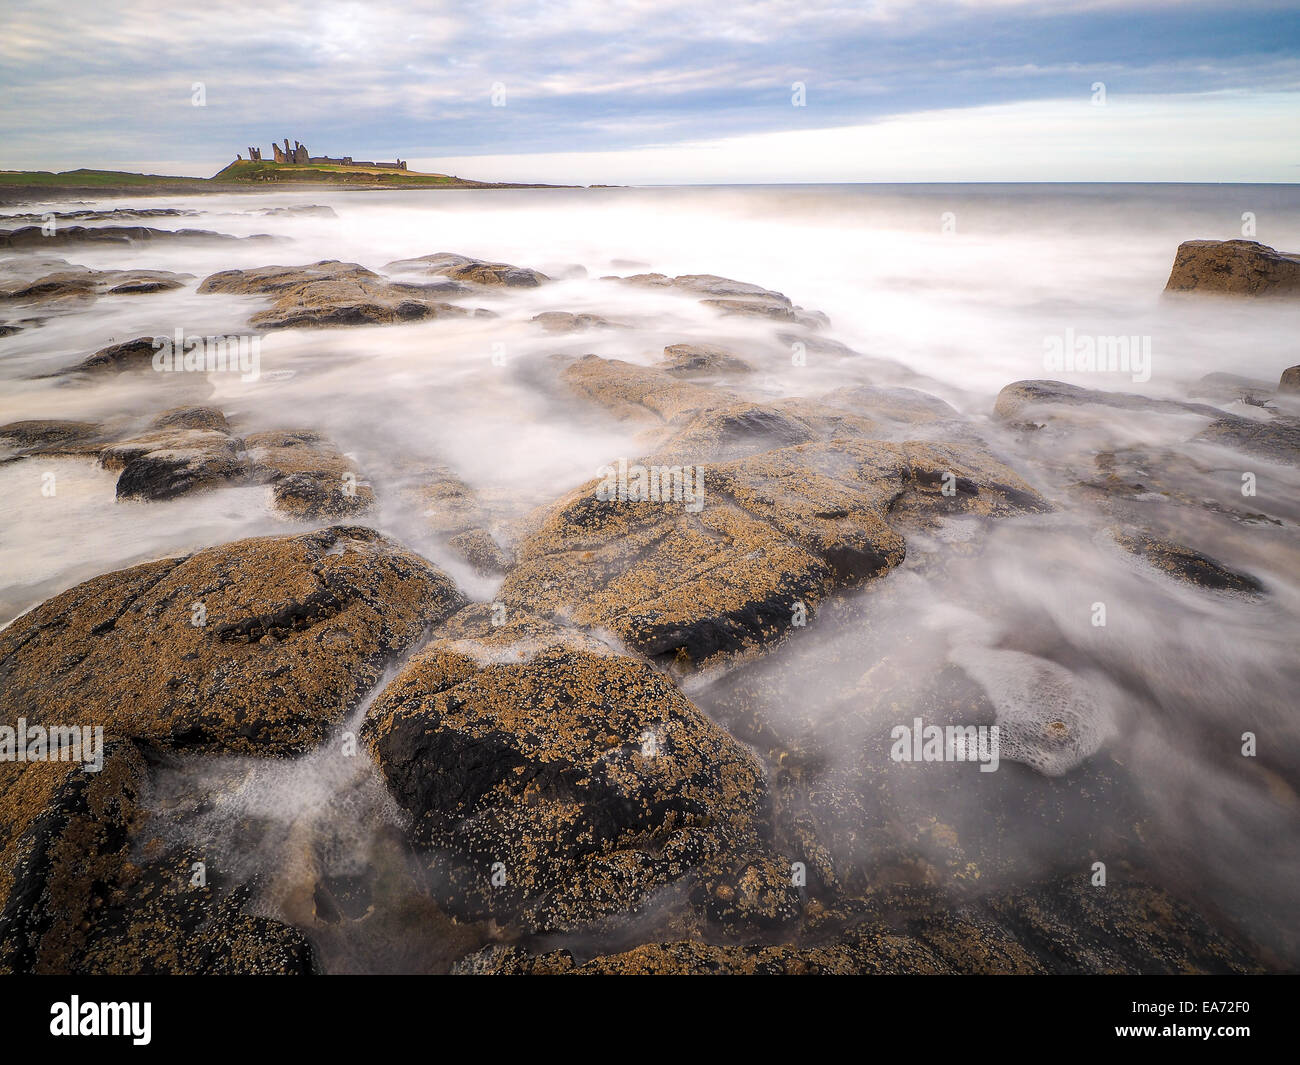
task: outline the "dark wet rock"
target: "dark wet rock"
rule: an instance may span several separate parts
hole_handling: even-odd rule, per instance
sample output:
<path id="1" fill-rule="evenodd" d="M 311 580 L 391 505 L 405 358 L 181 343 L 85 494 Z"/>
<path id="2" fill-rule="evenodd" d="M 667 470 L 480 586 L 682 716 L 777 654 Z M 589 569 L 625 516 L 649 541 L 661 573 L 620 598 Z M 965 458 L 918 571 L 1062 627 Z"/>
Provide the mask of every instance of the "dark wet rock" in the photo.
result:
<path id="1" fill-rule="evenodd" d="M 1280 378 L 1277 388 L 1278 393 L 1295 393 L 1300 392 L 1300 364 L 1284 370 Z"/>
<path id="2" fill-rule="evenodd" d="M 929 444 L 894 444 L 870 440 L 837 440 L 776 449 L 704 468 L 700 507 L 686 499 L 695 481 L 684 482 L 680 501 L 675 501 L 674 480 L 690 477 L 690 469 L 665 472 L 660 502 L 634 502 L 629 480 L 628 501 L 598 498 L 598 478 L 533 516 L 521 531 L 515 565 L 498 594 L 507 603 L 613 633 L 641 653 L 690 669 L 720 655 L 767 648 L 791 632 L 801 603 L 809 610 L 835 590 L 856 586 L 895 567 L 904 557 L 904 538 L 894 526 L 926 525 L 959 514 L 995 516 L 1047 509 L 1045 501 L 1014 473 L 978 450 Z"/>
<path id="3" fill-rule="evenodd" d="M 1279 416 L 1268 420 L 1261 420 L 1233 417 L 1219 418 L 1200 433 L 1197 439 L 1220 444 L 1276 461 L 1293 464 L 1300 462 L 1300 418 Z"/>
<path id="4" fill-rule="evenodd" d="M 537 270 L 501 263 L 495 263 L 453 253 L 436 253 L 431 255 L 391 262 L 384 266 L 385 271 L 417 272 L 447 277 L 455 281 L 487 286 L 522 287 L 536 287 L 552 279 Z"/>
<path id="5" fill-rule="evenodd" d="M 1220 417 L 1222 412 L 1209 405 L 1159 399 L 1138 394 L 1113 392 L 1097 389 L 1091 389 L 1051 380 L 1024 380 L 1007 385 L 1000 391 L 995 403 L 994 416 L 1002 420 L 1029 419 L 1042 416 L 1042 410 L 1054 407 L 1077 407 L 1098 406 L 1138 412 L 1189 413 L 1210 417 Z"/>
<path id="6" fill-rule="evenodd" d="M 386 667 L 419 639 L 426 629 L 464 604 L 449 578 L 400 545 L 366 528 L 338 526 L 298 536 L 248 539 L 99 576 L 46 601 L 0 631 L 0 724 L 12 726 L 21 715 L 32 725 L 103 725 L 106 739 L 131 738 L 181 748 L 280 755 L 315 747 L 378 680 Z"/>
<path id="7" fill-rule="evenodd" d="M 23 331 L 24 326 L 17 323 L 0 323 L 0 338 L 9 337 L 17 334 Z"/>
<path id="8" fill-rule="evenodd" d="M 52 212 L 57 222 L 68 221 L 117 221 L 167 217 L 193 217 L 199 215 L 198 211 L 175 208 L 117 208 L 108 210 L 96 209 L 88 209 Z M 28 213 L 0 215 L 0 222 L 8 222 L 39 223 L 44 221 L 45 215 Z"/>
<path id="9" fill-rule="evenodd" d="M 1119 545 L 1169 576 L 1210 590 L 1234 592 L 1252 595 L 1262 594 L 1264 585 L 1255 577 L 1230 570 L 1217 561 L 1184 545 L 1154 537 L 1142 532 L 1112 530 L 1112 534 Z"/>
<path id="10" fill-rule="evenodd" d="M 153 337 L 138 337 L 131 340 L 113 344 L 100 349 L 79 363 L 58 372 L 60 374 L 138 371 L 152 370 L 154 356 L 160 350 Z"/>
<path id="11" fill-rule="evenodd" d="M 212 882 L 193 887 L 191 865 L 196 855 L 179 853 L 164 861 L 151 861 L 132 852 L 135 838 L 147 819 L 141 808 L 149 787 L 149 767 L 134 743 L 118 740 L 106 746 L 102 771 L 91 773 L 68 763 L 0 763 L 0 972 L 74 974 L 305 974 L 314 970 L 311 947 L 301 933 L 279 922 L 245 912 L 247 892 L 219 893 Z"/>
<path id="12" fill-rule="evenodd" d="M 593 314 L 550 311 L 535 315 L 532 320 L 540 325 L 549 332 L 558 333 L 576 332 L 597 329 L 613 328 L 621 325 L 602 316 Z"/>
<path id="13" fill-rule="evenodd" d="M 124 245 L 169 241 L 182 242 L 214 242 L 270 240 L 269 236 L 264 234 L 242 238 L 207 230 L 184 229 L 172 231 L 140 226 L 113 226 L 87 227 L 74 225 L 58 227 L 47 236 L 41 226 L 28 226 L 10 230 L 0 230 L 0 248 L 16 248 L 55 247 L 73 244 L 100 243 Z"/>
<path id="14" fill-rule="evenodd" d="M 492 626 L 488 607 L 475 607 L 454 618 L 385 689 L 368 714 L 363 732 L 398 803 L 410 814 L 412 839 L 428 852 L 448 904 L 471 916 L 494 917 L 533 931 L 571 929 L 609 915 L 634 913 L 655 889 L 680 879 L 718 855 L 753 848 L 764 791 L 762 774 L 753 756 L 710 722 L 660 672 L 591 640 L 513 611 L 505 625 Z"/>
<path id="15" fill-rule="evenodd" d="M 253 478 L 271 483 L 274 506 L 289 516 L 302 520 L 346 517 L 364 512 L 374 505 L 374 494 L 359 468 L 324 435 L 310 430 L 280 431 L 252 433 L 245 438 Z"/>
<path id="16" fill-rule="evenodd" d="M 100 450 L 100 466 L 110 470 L 121 470 L 115 491 L 118 499 L 166 500 L 198 490 L 213 488 L 247 478 L 250 464 L 242 454 L 242 442 L 230 435 L 228 430 L 174 427 L 166 427 L 106 446 Z"/>
<path id="17" fill-rule="evenodd" d="M 1300 256 L 1281 252 L 1256 241 L 1235 239 L 1226 241 L 1204 240 L 1185 241 L 1179 246 L 1165 292 L 1204 292 L 1249 296 L 1300 296 Z"/>
<path id="18" fill-rule="evenodd" d="M 667 372 L 682 376 L 724 373 L 750 373 L 754 368 L 744 360 L 724 349 L 708 345 L 686 344 L 677 344 L 664 347 L 664 360 Z"/>

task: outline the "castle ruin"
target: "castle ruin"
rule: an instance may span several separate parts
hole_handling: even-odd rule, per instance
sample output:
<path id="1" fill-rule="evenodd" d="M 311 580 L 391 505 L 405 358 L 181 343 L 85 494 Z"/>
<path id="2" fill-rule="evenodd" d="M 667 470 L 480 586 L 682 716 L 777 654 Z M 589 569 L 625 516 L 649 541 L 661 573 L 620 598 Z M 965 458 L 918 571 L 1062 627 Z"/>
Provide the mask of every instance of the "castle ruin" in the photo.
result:
<path id="1" fill-rule="evenodd" d="M 310 157 L 306 146 L 295 140 L 293 148 L 289 147 L 289 138 L 284 138 L 283 145 L 273 142 L 272 147 L 274 160 L 277 164 L 288 165 L 329 165 L 346 167 L 400 170 L 406 171 L 408 162 L 399 159 L 394 162 L 355 161 L 350 157 Z M 262 162 L 262 153 L 260 148 L 248 146 L 249 161 Z"/>

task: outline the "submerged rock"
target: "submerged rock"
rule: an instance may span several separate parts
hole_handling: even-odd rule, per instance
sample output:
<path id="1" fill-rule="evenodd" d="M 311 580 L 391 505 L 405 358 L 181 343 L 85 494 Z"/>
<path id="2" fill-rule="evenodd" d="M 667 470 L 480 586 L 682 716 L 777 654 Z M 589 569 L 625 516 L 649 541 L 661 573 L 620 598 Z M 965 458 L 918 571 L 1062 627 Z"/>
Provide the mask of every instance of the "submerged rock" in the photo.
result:
<path id="1" fill-rule="evenodd" d="M 385 667 L 414 643 L 427 628 L 464 605 L 450 579 L 415 554 L 369 529 L 337 526 L 298 536 L 249 539 L 96 577 L 41 604 L 0 631 L 0 723 L 11 726 L 22 716 L 32 725 L 102 725 L 107 739 L 132 738 L 169 746 L 262 754 L 285 754 L 314 747 L 380 677 Z"/>
<path id="2" fill-rule="evenodd" d="M 92 299 L 104 295 L 144 294 L 181 288 L 195 275 L 149 270 L 95 270 L 68 264 L 69 268 L 42 275 L 34 280 L 0 280 L 0 300 L 29 303 L 68 298 Z"/>
<path id="3" fill-rule="evenodd" d="M 1172 577 L 1208 589 L 1257 595 L 1264 591 L 1264 585 L 1255 577 L 1230 570 L 1214 559 L 1183 545 L 1151 536 L 1145 533 L 1113 530 L 1114 539 L 1121 547 Z"/>
<path id="4" fill-rule="evenodd" d="M 265 241 L 274 239 L 265 234 L 241 237 L 205 230 L 184 229 L 172 231 L 140 226 L 111 226 L 88 227 L 74 225 L 57 227 L 47 234 L 44 228 L 39 226 L 26 226 L 11 230 L 0 230 L 0 247 L 9 248 L 51 247 L 71 244 L 100 243 L 132 245 L 142 243 L 167 241 L 188 242 Z"/>
<path id="5" fill-rule="evenodd" d="M 549 332 L 560 333 L 584 331 L 592 329 L 617 328 L 621 323 L 613 322 L 603 316 L 586 313 L 577 314 L 569 312 L 550 311 L 535 315 L 532 320 L 540 325 Z"/>
<path id="6" fill-rule="evenodd" d="M 664 360 L 667 372 L 683 376 L 701 374 L 728 373 L 750 373 L 754 368 L 744 360 L 724 349 L 707 345 L 677 344 L 664 347 Z"/>
<path id="7" fill-rule="evenodd" d="M 390 271 L 418 272 L 446 277 L 455 280 L 483 286 L 524 287 L 536 287 L 551 280 L 548 276 L 536 270 L 504 263 L 490 262 L 454 253 L 443 252 L 420 257 L 390 262 L 383 269 Z"/>
<path id="8" fill-rule="evenodd" d="M 1180 243 L 1165 292 L 1205 292 L 1252 296 L 1300 296 L 1300 256 L 1281 252 L 1256 241 L 1236 239 L 1226 241 L 1196 240 Z"/>

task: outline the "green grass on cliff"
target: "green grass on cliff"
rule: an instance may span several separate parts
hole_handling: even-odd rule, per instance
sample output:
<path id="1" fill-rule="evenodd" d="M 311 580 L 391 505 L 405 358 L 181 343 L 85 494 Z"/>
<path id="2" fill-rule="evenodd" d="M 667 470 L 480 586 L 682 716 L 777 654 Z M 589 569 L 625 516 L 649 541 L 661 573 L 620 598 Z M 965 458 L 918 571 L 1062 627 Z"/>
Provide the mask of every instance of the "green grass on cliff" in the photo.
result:
<path id="1" fill-rule="evenodd" d="M 103 170 L 80 169 L 56 173 L 43 171 L 16 171 L 0 170 L 0 186 L 67 187 L 116 187 L 142 185 L 192 184 L 206 179 L 141 174 Z"/>
<path id="2" fill-rule="evenodd" d="M 217 182 L 257 183 L 264 182 L 299 182 L 378 185 L 408 187 L 445 186 L 478 186 L 484 184 L 447 175 L 314 164 L 308 165 L 293 165 L 264 161 L 236 160 L 210 179 Z"/>

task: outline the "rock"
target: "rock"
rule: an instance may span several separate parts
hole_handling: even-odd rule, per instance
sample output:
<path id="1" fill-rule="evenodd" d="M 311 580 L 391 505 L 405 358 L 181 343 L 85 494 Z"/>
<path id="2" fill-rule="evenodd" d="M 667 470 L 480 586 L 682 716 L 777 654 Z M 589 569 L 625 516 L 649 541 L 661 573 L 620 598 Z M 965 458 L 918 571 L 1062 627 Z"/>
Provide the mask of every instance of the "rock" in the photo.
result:
<path id="1" fill-rule="evenodd" d="M 133 844 L 144 819 L 140 800 L 149 787 L 147 764 L 134 744 L 121 740 L 107 745 L 102 770 L 93 774 L 66 762 L 0 763 L 0 972 L 74 974 L 202 974 L 307 973 L 313 971 L 312 949 L 302 934 L 276 921 L 243 913 L 247 892 L 219 894 L 211 880 L 199 889 L 191 886 L 191 855 L 176 855 L 169 861 L 149 861 L 134 853 Z"/>
<path id="2" fill-rule="evenodd" d="M 1280 393 L 1295 393 L 1300 392 L 1300 364 L 1284 370 L 1278 383 L 1277 390 Z"/>
<path id="3" fill-rule="evenodd" d="M 608 630 L 642 654 L 687 668 L 698 667 L 719 655 L 762 650 L 783 638 L 796 624 L 799 603 L 809 610 L 833 591 L 859 585 L 899 564 L 905 543 L 895 526 L 926 525 L 955 514 L 1000 515 L 1047 509 L 1047 504 L 1012 471 L 977 451 L 930 444 L 896 444 L 867 440 L 833 440 L 771 450 L 705 468 L 702 507 L 682 501 L 640 502 L 598 499 L 595 479 L 533 516 L 522 530 L 515 565 L 498 592 L 502 601 L 590 628 Z"/>
<path id="4" fill-rule="evenodd" d="M 1158 399 L 1137 394 L 1112 392 L 1096 389 L 1088 389 L 1056 381 L 1044 380 L 1024 380 L 1007 385 L 1000 391 L 995 403 L 994 417 L 1004 420 L 1042 417 L 1042 409 L 1057 406 L 1071 407 L 1098 406 L 1134 411 L 1178 414 L 1189 413 L 1216 418 L 1222 415 L 1221 411 L 1209 405 Z"/>
<path id="5" fill-rule="evenodd" d="M 667 372 L 683 376 L 702 374 L 731 373 L 750 373 L 754 368 L 747 362 L 724 349 L 706 345 L 677 344 L 664 347 L 664 360 Z"/>
<path id="6" fill-rule="evenodd" d="M 301 520 L 344 517 L 363 513 L 374 505 L 374 493 L 355 464 L 337 450 L 336 446 L 322 434 L 309 430 L 258 432 L 245 437 L 253 478 L 271 482 L 273 504 L 286 515 Z"/>
<path id="7" fill-rule="evenodd" d="M 158 241 L 195 242 L 213 242 L 271 240 L 268 235 L 262 234 L 243 238 L 205 230 L 186 229 L 171 231 L 139 226 L 109 226 L 87 227 L 74 225 L 57 227 L 49 235 L 41 226 L 27 226 L 11 230 L 0 230 L 0 248 L 26 248 L 91 243 L 130 245 Z"/>
<path id="8" fill-rule="evenodd" d="M 100 423 L 62 420 L 29 420 L 10 423 L 0 427 L 0 440 L 17 452 L 18 456 L 36 455 L 93 454 L 99 450 L 102 427 Z"/>
<path id="9" fill-rule="evenodd" d="M 661 673 L 576 632 L 566 631 L 514 610 L 505 625 L 493 626 L 489 607 L 473 607 L 452 619 L 385 689 L 367 716 L 363 732 L 398 804 L 410 814 L 412 838 L 430 853 L 447 905 L 472 916 L 491 916 L 533 931 L 571 929 L 609 915 L 634 913 L 658 887 L 676 881 L 718 854 L 752 848 L 764 792 L 762 774 L 752 755 L 712 724 Z"/>
<path id="10" fill-rule="evenodd" d="M 1172 577 L 1211 590 L 1236 592 L 1255 596 L 1263 593 L 1265 587 L 1257 578 L 1230 570 L 1215 560 L 1183 545 L 1154 537 L 1142 532 L 1128 532 L 1121 530 L 1112 530 L 1113 537 L 1121 547 Z"/>
<path id="11" fill-rule="evenodd" d="M 1189 395 L 1193 398 L 1205 398 L 1217 403 L 1244 402 L 1258 402 L 1272 395 L 1274 388 L 1272 382 L 1228 373 L 1213 373 L 1202 376 L 1189 390 Z"/>
<path id="12" fill-rule="evenodd" d="M 100 450 L 100 465 L 105 469 L 121 471 L 116 488 L 118 500 L 131 499 L 166 500 L 197 490 L 211 488 L 246 478 L 249 472 L 249 463 L 242 455 L 242 442 L 230 436 L 228 430 L 171 427 L 154 430 L 137 437 L 106 446 Z"/>
<path id="13" fill-rule="evenodd" d="M 153 358 L 159 350 L 154 337 L 138 337 L 131 340 L 110 345 L 97 351 L 77 364 L 57 372 L 55 376 L 76 373 L 120 372 L 152 370 Z"/>
<path id="14" fill-rule="evenodd" d="M 274 295 L 277 301 L 269 309 L 253 314 L 250 324 L 267 329 L 383 324 L 443 317 L 463 317 L 472 312 L 435 298 L 459 292 L 458 286 L 396 284 L 359 265 L 329 260 L 303 266 L 288 267 L 274 266 L 251 270 L 231 270 L 212 275 L 199 284 L 199 293 L 221 292 Z"/>
<path id="15" fill-rule="evenodd" d="M 369 529 L 338 526 L 298 536 L 249 539 L 96 577 L 47 601 L 0 630 L 0 724 L 11 725 L 22 715 L 30 724 L 104 726 L 106 739 L 132 738 L 175 747 L 259 754 L 286 754 L 314 747 L 427 628 L 464 604 L 451 581 L 418 556 Z"/>
<path id="16" fill-rule="evenodd" d="M 737 399 L 733 393 L 681 380 L 663 371 L 589 354 L 569 364 L 561 373 L 561 379 L 578 395 L 600 406 L 616 417 L 649 419 L 667 422 L 709 407 L 715 407 Z"/>
<path id="17" fill-rule="evenodd" d="M 1300 256 L 1279 252 L 1257 241 L 1235 239 L 1226 241 L 1196 240 L 1180 243 L 1165 292 L 1206 292 L 1253 296 L 1300 296 Z"/>
<path id="18" fill-rule="evenodd" d="M 778 321 L 798 323 L 806 328 L 815 329 L 830 323 L 821 312 L 809 312 L 794 305 L 784 294 L 753 284 L 709 274 L 680 275 L 672 279 L 663 274 L 651 273 L 609 278 L 623 283 L 641 286 L 674 288 L 701 297 L 700 302 L 719 310 L 725 315 L 759 317 Z"/>
<path id="19" fill-rule="evenodd" d="M 0 274 L 0 299 L 18 302 L 41 302 L 66 298 L 93 298 L 106 294 L 140 294 L 181 288 L 193 275 L 151 270 L 94 270 L 57 260 L 63 268 L 31 280 L 15 277 L 9 269 Z"/>
<path id="20" fill-rule="evenodd" d="M 1240 974 L 1264 972 L 1259 949 L 1233 935 L 1215 931 L 1195 907 L 1143 882 L 1126 879 L 1100 892 L 1077 875 L 1037 883 L 1022 891 L 1003 891 L 964 904 L 921 891 L 889 922 L 872 915 L 844 929 L 807 937 L 808 942 L 725 944 L 685 941 L 653 942 L 579 962 L 567 948 L 531 956 L 519 947 L 493 946 L 463 960 L 454 971 L 481 974 L 665 975 L 928 974 Z"/>
<path id="21" fill-rule="evenodd" d="M 166 410 L 152 420 L 151 427 L 157 429 L 179 428 L 184 429 L 211 430 L 227 433 L 231 432 L 229 424 L 223 412 L 215 408 L 199 406 L 185 406 Z"/>
<path id="22" fill-rule="evenodd" d="M 1283 463 L 1300 464 L 1300 418 L 1280 417 L 1265 421 L 1235 417 L 1222 417 L 1211 424 L 1198 435 L 1197 439 L 1220 444 Z"/>
<path id="23" fill-rule="evenodd" d="M 622 323 L 615 323 L 599 315 L 551 311 L 535 315 L 532 320 L 543 326 L 548 332 L 557 333 L 575 332 L 588 330 L 621 327 Z"/>
<path id="24" fill-rule="evenodd" d="M 323 205 L 296 204 L 285 206 L 260 209 L 258 213 L 265 216 L 302 216 L 336 218 L 337 215 L 333 208 Z"/>
<path id="25" fill-rule="evenodd" d="M 395 261 L 385 265 L 385 271 L 405 271 L 444 276 L 456 281 L 461 281 L 483 286 L 536 287 L 552 279 L 538 271 L 503 263 L 494 263 L 453 253 L 437 253 L 421 257 Z"/>
<path id="26" fill-rule="evenodd" d="M 465 559 L 480 575 L 491 575 L 503 573 L 510 568 L 511 560 L 489 533 L 482 529 L 472 529 L 452 536 L 448 542 L 449 546 Z"/>
<path id="27" fill-rule="evenodd" d="M 309 284 L 324 281 L 355 281 L 379 284 L 384 282 L 384 277 L 354 263 L 347 263 L 334 260 L 324 260 L 313 264 L 298 266 L 273 266 L 244 270 L 229 270 L 210 275 L 198 286 L 198 293 L 224 293 L 248 295 L 284 295 Z"/>

